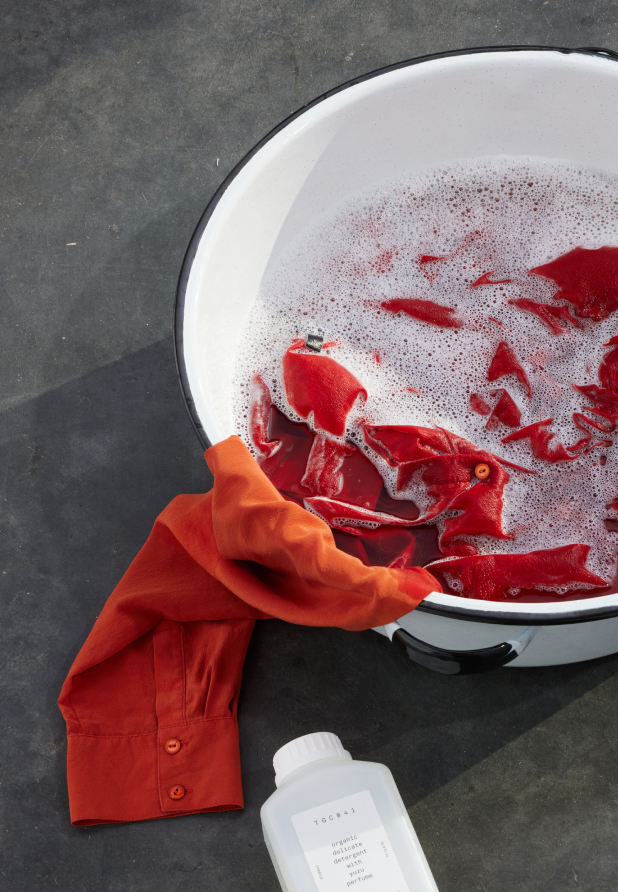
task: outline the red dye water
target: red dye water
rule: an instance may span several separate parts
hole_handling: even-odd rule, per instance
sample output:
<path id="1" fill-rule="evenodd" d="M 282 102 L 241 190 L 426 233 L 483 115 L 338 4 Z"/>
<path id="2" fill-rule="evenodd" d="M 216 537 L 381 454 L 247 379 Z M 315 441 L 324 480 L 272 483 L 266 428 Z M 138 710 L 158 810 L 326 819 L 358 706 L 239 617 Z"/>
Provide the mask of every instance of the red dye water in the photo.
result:
<path id="1" fill-rule="evenodd" d="M 348 416 L 357 402 L 367 400 L 367 389 L 344 366 L 327 355 L 303 352 L 304 342 L 297 339 L 283 356 L 283 379 L 287 402 L 293 412 L 312 423 L 293 422 L 273 405 L 270 392 L 260 374 L 253 377 L 249 429 L 263 470 L 281 493 L 322 518 L 331 527 L 337 547 L 367 564 L 400 568 L 429 564 L 447 591 L 470 597 L 494 600 L 542 601 L 558 597 L 570 599 L 592 596 L 616 587 L 586 567 L 590 546 L 579 543 L 524 553 L 479 554 L 474 536 L 503 541 L 516 538 L 517 531 L 506 533 L 502 520 L 505 492 L 511 478 L 505 466 L 517 474 L 529 472 L 443 428 L 412 425 L 377 425 L 357 420 L 364 442 L 363 448 L 345 439 Z M 514 429 L 501 439 L 502 444 L 525 442 L 535 460 L 554 464 L 574 461 L 598 447 L 611 447 L 618 422 L 618 336 L 610 338 L 597 373 L 599 384 L 571 384 L 583 400 L 582 411 L 573 413 L 573 422 L 583 436 L 569 446 L 561 442 L 552 429 L 553 417 L 522 425 L 522 409 L 504 386 L 485 395 L 470 393 L 469 409 L 487 419 L 486 430 Z M 592 251 L 579 248 L 529 272 L 553 281 L 559 289 L 552 298 L 561 305 L 540 303 L 526 298 L 512 299 L 507 303 L 539 318 L 556 337 L 584 327 L 583 319 L 598 322 L 618 310 L 618 248 L 606 247 Z M 464 324 L 454 309 L 423 298 L 400 298 L 381 302 L 382 309 L 442 328 L 461 328 Z M 513 376 L 531 397 L 532 387 L 525 368 L 506 339 L 499 343 L 486 371 L 489 383 Z M 392 498 L 371 455 L 396 469 L 395 491 L 403 497 Z M 389 250 L 370 266 L 374 273 L 386 272 L 394 256 Z M 494 280 L 490 271 L 474 281 L 471 287 L 509 284 L 510 280 Z M 607 534 L 618 532 L 618 519 L 605 519 Z M 422 255 L 421 266 L 449 258 Z M 406 496 L 415 486 L 423 508 Z M 571 509 L 556 500 L 556 512 Z M 374 351 L 373 358 L 379 365 L 381 356 Z M 608 508 L 618 509 L 618 497 Z"/>
<path id="2" fill-rule="evenodd" d="M 321 516 L 328 499 L 317 498 L 307 484 L 307 468 L 314 443 L 318 439 L 304 423 L 292 422 L 272 404 L 269 409 L 267 441 L 281 444 L 275 454 L 262 456 L 260 465 L 275 487 L 287 498 L 313 510 Z M 336 544 L 344 551 L 357 557 L 368 565 L 404 567 L 428 563 L 443 556 L 437 544 L 438 532 L 435 526 L 417 524 L 413 529 L 369 529 L 363 526 L 349 527 L 347 532 L 338 525 L 333 530 Z M 338 469 L 342 481 L 337 496 L 340 504 L 349 506 L 351 516 L 354 508 L 362 510 L 357 514 L 362 524 L 370 522 L 371 516 L 392 517 L 391 525 L 410 526 L 419 518 L 419 509 L 412 501 L 391 498 L 377 469 L 356 446 L 346 444 Z M 329 513 L 331 520 L 337 516 L 337 511 Z"/>

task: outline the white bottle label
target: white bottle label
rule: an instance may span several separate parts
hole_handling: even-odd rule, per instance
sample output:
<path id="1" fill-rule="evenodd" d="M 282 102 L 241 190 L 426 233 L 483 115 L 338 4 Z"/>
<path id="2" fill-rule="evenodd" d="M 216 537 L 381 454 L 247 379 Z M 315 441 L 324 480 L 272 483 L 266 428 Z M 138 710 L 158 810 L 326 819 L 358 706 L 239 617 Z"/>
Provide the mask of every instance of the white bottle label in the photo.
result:
<path id="1" fill-rule="evenodd" d="M 292 816 L 292 821 L 316 885 L 321 892 L 343 892 L 360 888 L 368 892 L 410 892 L 370 793 L 366 790 Z"/>

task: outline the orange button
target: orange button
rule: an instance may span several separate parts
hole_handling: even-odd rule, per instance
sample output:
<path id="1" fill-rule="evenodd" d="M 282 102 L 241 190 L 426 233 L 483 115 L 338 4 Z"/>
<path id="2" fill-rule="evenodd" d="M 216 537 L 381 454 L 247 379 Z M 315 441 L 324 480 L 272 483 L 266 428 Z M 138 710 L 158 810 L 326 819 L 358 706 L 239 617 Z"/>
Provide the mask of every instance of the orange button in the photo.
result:
<path id="1" fill-rule="evenodd" d="M 482 480 L 487 478 L 489 475 L 491 470 L 489 465 L 485 463 L 480 463 L 474 468 L 474 473 L 477 478 Z"/>
<path id="2" fill-rule="evenodd" d="M 168 795 L 170 799 L 174 800 L 178 800 L 183 798 L 185 794 L 185 788 L 181 785 L 173 785 L 168 791 Z"/>
<path id="3" fill-rule="evenodd" d="M 168 754 L 176 754 L 180 750 L 182 745 L 179 739 L 175 738 L 170 738 L 165 744 L 165 749 Z"/>

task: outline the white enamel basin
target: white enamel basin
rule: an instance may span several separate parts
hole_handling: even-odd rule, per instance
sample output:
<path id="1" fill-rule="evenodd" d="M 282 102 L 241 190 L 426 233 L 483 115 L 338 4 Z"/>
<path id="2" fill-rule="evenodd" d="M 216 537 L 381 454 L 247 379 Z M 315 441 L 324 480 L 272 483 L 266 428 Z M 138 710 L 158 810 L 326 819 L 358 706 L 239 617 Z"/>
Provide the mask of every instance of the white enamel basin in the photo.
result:
<path id="1" fill-rule="evenodd" d="M 233 171 L 210 203 L 190 244 L 180 277 L 176 316 L 176 344 L 180 378 L 190 414 L 203 442 L 215 443 L 234 432 L 231 393 L 235 359 L 244 324 L 265 272 L 287 246 L 316 217 L 355 192 L 398 173 L 437 164 L 490 155 L 528 155 L 562 159 L 618 175 L 618 63 L 604 55 L 543 49 L 511 49 L 495 51 L 470 51 L 411 61 L 367 76 L 331 92 L 302 109 L 268 135 Z M 516 634 L 524 626 L 540 626 L 530 646 L 510 665 L 531 666 L 574 662 L 618 652 L 618 595 L 573 601 L 537 604 L 494 603 L 434 593 L 415 611 L 400 621 L 407 630 L 433 645 L 459 649 L 490 646 Z"/>

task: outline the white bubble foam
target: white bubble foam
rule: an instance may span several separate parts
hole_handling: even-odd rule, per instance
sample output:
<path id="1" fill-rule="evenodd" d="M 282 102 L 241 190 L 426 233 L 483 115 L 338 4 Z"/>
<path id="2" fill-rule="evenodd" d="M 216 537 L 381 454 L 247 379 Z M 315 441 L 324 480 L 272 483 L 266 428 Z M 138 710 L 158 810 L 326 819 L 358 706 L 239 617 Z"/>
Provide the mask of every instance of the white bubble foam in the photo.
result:
<path id="1" fill-rule="evenodd" d="M 536 317 L 507 304 L 509 299 L 523 297 L 551 305 L 556 285 L 527 271 L 577 247 L 592 249 L 618 244 L 618 179 L 558 161 L 504 157 L 482 159 L 400 177 L 361 193 L 333 210 L 298 238 L 263 281 L 244 333 L 237 361 L 235 415 L 237 432 L 252 449 L 247 427 L 248 385 L 255 372 L 262 372 L 278 407 L 294 420 L 300 420 L 286 403 L 281 361 L 295 334 L 321 330 L 326 341 L 337 341 L 339 346 L 325 351 L 358 378 L 369 392 L 367 403 L 358 402 L 349 417 L 346 439 L 362 444 L 359 422 L 441 426 L 504 458 L 538 472 L 537 477 L 509 470 L 510 480 L 505 489 L 504 529 L 515 536 L 510 542 L 481 537 L 471 539 L 481 553 L 525 552 L 575 543 L 591 545 L 588 568 L 607 579 L 613 578 L 616 560 L 615 538 L 603 527 L 603 518 L 618 516 L 605 506 L 618 495 L 618 447 L 596 450 L 574 461 L 553 464 L 533 458 L 528 442 L 500 443 L 511 430 L 502 426 L 492 432 L 485 430 L 487 419 L 470 411 L 469 396 L 474 391 L 493 404 L 492 392 L 504 386 L 522 411 L 522 426 L 552 417 L 556 441 L 568 447 L 583 435 L 572 422 L 573 411 L 586 411 L 587 400 L 570 385 L 598 384 L 597 371 L 607 340 L 618 333 L 618 314 L 556 336 Z M 381 308 L 384 300 L 421 297 L 456 310 L 465 327 L 442 329 Z M 497 344 L 505 339 L 520 359 L 532 385 L 532 398 L 512 375 L 489 384 L 485 377 Z M 393 497 L 403 497 L 394 490 L 396 473 L 370 451 Z M 470 287 L 482 274 L 492 272 L 491 279 L 511 282 Z M 420 255 L 453 256 L 440 262 L 419 264 Z"/>

